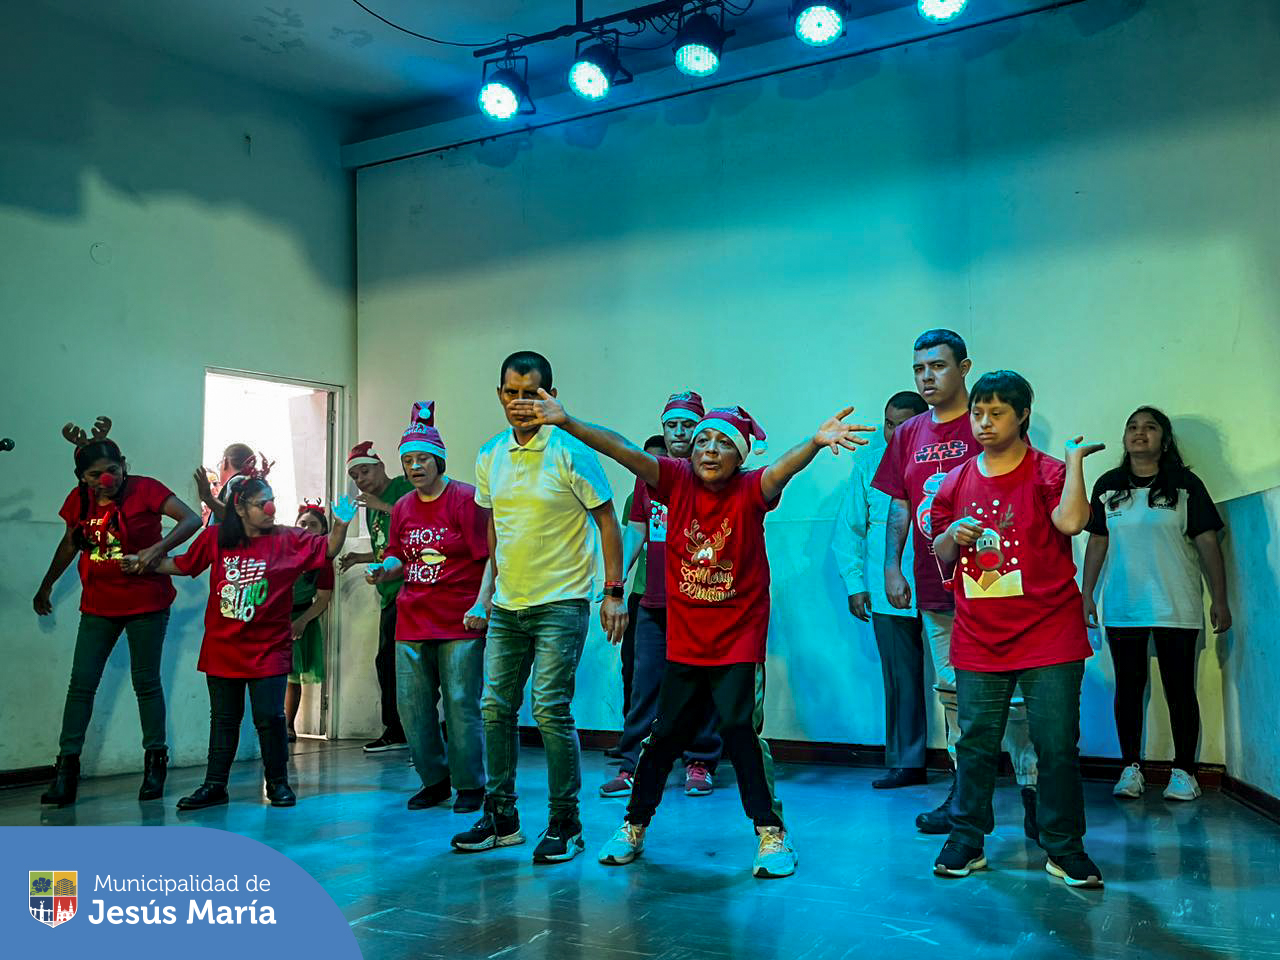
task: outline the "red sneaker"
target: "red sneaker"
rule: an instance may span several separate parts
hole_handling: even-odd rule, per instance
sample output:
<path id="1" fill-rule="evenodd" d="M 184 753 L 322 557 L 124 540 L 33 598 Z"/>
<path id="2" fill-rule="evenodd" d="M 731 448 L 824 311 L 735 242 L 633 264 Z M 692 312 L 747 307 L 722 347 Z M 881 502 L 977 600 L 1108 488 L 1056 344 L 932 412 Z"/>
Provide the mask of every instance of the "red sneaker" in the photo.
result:
<path id="1" fill-rule="evenodd" d="M 686 768 L 686 779 L 684 792 L 688 796 L 703 796 L 710 795 L 714 788 L 710 771 L 702 763 L 692 762 Z"/>
<path id="2" fill-rule="evenodd" d="M 633 775 L 631 771 L 620 770 L 617 776 L 600 787 L 599 792 L 600 796 L 607 798 L 629 796 L 632 792 L 632 779 Z"/>

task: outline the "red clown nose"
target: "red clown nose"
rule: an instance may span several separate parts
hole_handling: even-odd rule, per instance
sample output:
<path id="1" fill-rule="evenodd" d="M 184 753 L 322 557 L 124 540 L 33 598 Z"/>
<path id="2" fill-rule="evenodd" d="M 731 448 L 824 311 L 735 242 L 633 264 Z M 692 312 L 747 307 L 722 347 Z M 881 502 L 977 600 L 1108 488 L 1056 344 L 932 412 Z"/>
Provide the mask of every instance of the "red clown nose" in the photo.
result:
<path id="1" fill-rule="evenodd" d="M 118 482 L 116 476 L 112 473 L 102 473 L 98 480 L 98 484 L 101 489 L 106 492 L 112 492 L 116 487 Z"/>
<path id="2" fill-rule="evenodd" d="M 276 508 L 274 500 L 268 500 L 262 507 L 264 514 L 273 518 L 276 512 Z"/>

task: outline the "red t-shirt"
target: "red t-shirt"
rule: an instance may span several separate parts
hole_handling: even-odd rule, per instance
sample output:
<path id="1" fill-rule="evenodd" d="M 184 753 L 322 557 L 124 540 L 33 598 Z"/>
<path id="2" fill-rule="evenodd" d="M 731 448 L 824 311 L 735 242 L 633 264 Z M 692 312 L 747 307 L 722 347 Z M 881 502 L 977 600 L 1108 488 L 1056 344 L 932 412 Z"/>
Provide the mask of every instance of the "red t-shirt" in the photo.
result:
<path id="1" fill-rule="evenodd" d="M 475 504 L 475 487 L 451 478 L 438 498 L 425 502 L 414 491 L 402 497 L 393 508 L 386 556 L 394 556 L 404 564 L 405 576 L 397 600 L 396 640 L 408 642 L 434 641 L 480 637 L 484 633 L 465 630 L 462 619 L 476 601 L 489 557 L 487 534 L 489 511 Z"/>
<path id="2" fill-rule="evenodd" d="M 932 503 L 932 529 L 941 534 L 955 519 L 968 515 L 984 525 L 984 534 L 975 545 L 961 548 L 953 579 L 956 612 L 951 642 L 951 662 L 958 669 L 992 672 L 1026 669 L 1087 659 L 1092 651 L 1087 639 L 1070 538 L 1057 530 L 1050 517 L 1061 498 L 1065 473 L 1063 462 L 1031 448 L 1014 471 L 995 477 L 984 476 L 973 460 L 949 472 Z"/>
<path id="3" fill-rule="evenodd" d="M 667 660 L 681 663 L 706 666 L 764 662 L 770 611 L 770 577 L 763 530 L 764 515 L 778 505 L 778 499 L 766 504 L 761 487 L 763 470 L 739 471 L 723 490 L 712 492 L 697 479 L 689 461 L 660 457 L 660 480 L 655 494 L 667 503 L 672 545 L 665 553 L 667 604 Z"/>
<path id="4" fill-rule="evenodd" d="M 88 496 L 88 515 L 82 524 L 80 487 L 72 490 L 58 513 L 70 529 L 80 527 L 91 548 L 80 552 L 78 568 L 82 584 L 81 611 L 95 616 L 116 617 L 141 615 L 168 609 L 177 595 L 169 576 L 156 574 L 137 575 L 125 574 L 120 565 L 121 558 L 152 546 L 162 539 L 162 507 L 173 494 L 163 483 L 146 476 L 128 476 L 122 496 L 108 505 L 99 505 L 92 490 Z"/>
<path id="5" fill-rule="evenodd" d="M 193 577 L 211 567 L 210 593 L 205 616 L 205 632 L 197 667 L 210 675 L 235 678 L 254 678 L 288 674 L 292 668 L 293 645 L 291 623 L 293 586 L 298 577 L 309 571 L 330 567 L 327 536 L 291 527 L 275 527 L 270 533 L 251 539 L 247 546 L 223 550 L 218 544 L 218 526 L 205 529 L 195 538 L 187 552 L 173 561 L 181 573 Z"/>
<path id="6" fill-rule="evenodd" d="M 918 609 L 932 611 L 950 611 L 954 605 L 953 599 L 943 585 L 941 573 L 932 546 L 934 535 L 930 525 L 931 504 L 947 472 L 977 455 L 982 449 L 973 436 L 970 418 L 967 414 L 942 424 L 933 422 L 932 411 L 925 411 L 902 424 L 894 433 L 873 479 L 872 486 L 893 498 L 908 501 L 912 515 L 915 597 Z"/>
<path id="7" fill-rule="evenodd" d="M 665 565 L 668 518 L 668 507 L 652 497 L 652 490 L 642 481 L 637 479 L 632 500 L 632 510 L 627 520 L 646 524 L 646 585 L 640 604 L 648 609 L 665 608 L 667 603 Z"/>

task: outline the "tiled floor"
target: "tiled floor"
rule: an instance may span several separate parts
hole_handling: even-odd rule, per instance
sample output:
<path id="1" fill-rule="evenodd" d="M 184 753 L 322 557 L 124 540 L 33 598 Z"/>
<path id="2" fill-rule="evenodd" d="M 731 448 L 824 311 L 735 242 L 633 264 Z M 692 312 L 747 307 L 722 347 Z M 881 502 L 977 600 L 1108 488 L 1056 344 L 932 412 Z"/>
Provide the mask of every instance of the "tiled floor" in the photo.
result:
<path id="1" fill-rule="evenodd" d="M 1141 801 L 1117 803 L 1106 784 L 1088 784 L 1089 851 L 1105 872 L 1108 887 L 1100 892 L 1072 891 L 1043 872 L 1043 853 L 1022 838 L 1017 790 L 999 790 L 997 833 L 987 840 L 991 869 L 959 882 L 936 879 L 929 871 L 940 840 L 915 833 L 913 815 L 941 798 L 938 786 L 881 793 L 868 788 L 876 771 L 843 767 L 782 766 L 779 789 L 801 858 L 798 874 L 786 880 L 757 881 L 748 872 L 755 844 L 728 772 L 713 797 L 685 798 L 673 779 L 641 860 L 626 868 L 605 868 L 594 861 L 594 851 L 618 826 L 625 804 L 596 798 L 595 788 L 613 770 L 598 752 L 584 753 L 584 806 L 587 855 L 565 865 L 534 867 L 529 859 L 537 833 L 545 826 L 545 774 L 539 750 L 522 755 L 522 817 L 530 843 L 485 854 L 452 853 L 448 838 L 474 820 L 442 808 L 410 813 L 403 804 L 417 784 L 403 752 L 365 756 L 357 744 L 302 743 L 295 754 L 297 808 L 273 810 L 259 801 L 257 763 L 236 764 L 231 805 L 178 818 L 172 802 L 201 779 L 198 768 L 173 771 L 165 803 L 137 803 L 135 776 L 86 781 L 77 806 L 60 811 L 39 808 L 37 788 L 0 792 L 0 824 L 168 824 L 183 822 L 233 830 L 260 840 L 290 856 L 319 880 L 349 917 L 367 960 L 399 958 L 601 960 L 736 958 L 795 960 L 874 960 L 917 957 L 1057 957 L 1280 958 L 1280 827 L 1215 792 L 1192 804 L 1170 805 L 1154 789 Z"/>

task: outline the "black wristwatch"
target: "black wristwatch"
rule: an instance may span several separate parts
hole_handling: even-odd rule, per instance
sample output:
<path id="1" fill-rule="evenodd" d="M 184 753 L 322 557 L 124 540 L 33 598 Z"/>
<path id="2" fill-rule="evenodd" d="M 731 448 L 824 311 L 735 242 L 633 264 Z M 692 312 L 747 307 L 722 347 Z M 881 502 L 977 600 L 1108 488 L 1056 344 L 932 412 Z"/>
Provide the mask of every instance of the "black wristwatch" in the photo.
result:
<path id="1" fill-rule="evenodd" d="M 625 598 L 625 586 L 621 583 L 607 583 L 605 587 L 605 596 L 620 600 Z"/>

